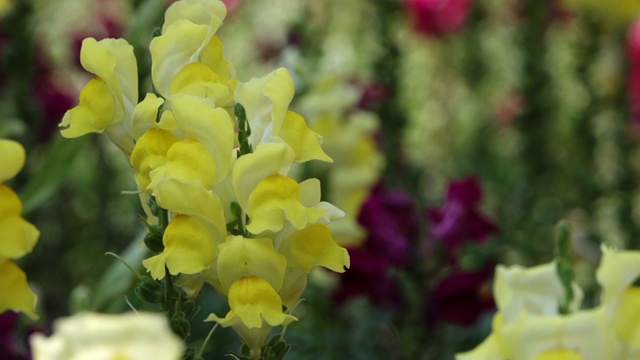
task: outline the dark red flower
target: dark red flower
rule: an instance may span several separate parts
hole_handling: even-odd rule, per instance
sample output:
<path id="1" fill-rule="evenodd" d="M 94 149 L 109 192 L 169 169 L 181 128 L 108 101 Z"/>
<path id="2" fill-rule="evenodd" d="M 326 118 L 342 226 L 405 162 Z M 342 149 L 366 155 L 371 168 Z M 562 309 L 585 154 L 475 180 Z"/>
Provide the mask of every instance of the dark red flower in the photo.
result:
<path id="1" fill-rule="evenodd" d="M 447 276 L 435 285 L 429 302 L 431 310 L 429 313 L 437 318 L 445 321 L 462 325 L 470 325 L 474 323 L 482 313 L 495 309 L 495 303 L 492 294 L 490 279 L 493 267 L 486 267 L 480 271 L 464 272 L 455 272 Z"/>
<path id="2" fill-rule="evenodd" d="M 472 5 L 472 0 L 405 0 L 406 7 L 414 28 L 418 32 L 425 35 L 440 37 L 458 31 L 463 27 Z"/>
<path id="3" fill-rule="evenodd" d="M 631 117 L 632 118 L 632 122 L 636 127 L 640 127 L 640 18 L 632 24 L 628 30 L 627 37 L 627 41 L 628 73 L 627 83 Z"/>
<path id="4" fill-rule="evenodd" d="M 470 177 L 465 179 L 451 182 L 448 187 L 446 194 L 446 202 L 442 208 L 433 208 L 427 209 L 427 217 L 430 222 L 430 233 L 431 237 L 442 242 L 446 248 L 453 252 L 457 251 L 465 242 L 470 241 L 478 243 L 484 242 L 490 235 L 498 231 L 497 226 L 487 217 L 480 213 L 477 208 L 483 196 L 481 187 L 476 177 Z"/>
<path id="5" fill-rule="evenodd" d="M 21 344 L 16 335 L 17 323 L 19 316 L 16 312 L 8 311 L 0 314 L 0 358 L 4 360 L 28 360 L 30 357 L 24 346 Z"/>
<path id="6" fill-rule="evenodd" d="M 401 303 L 401 299 L 396 282 L 390 273 L 390 269 L 409 266 L 411 248 L 411 244 L 417 234 L 417 218 L 413 200 L 405 193 L 401 191 L 389 191 L 381 187 L 377 187 L 362 205 L 358 220 L 367 233 L 366 237 L 361 247 L 348 249 L 351 257 L 351 268 L 340 277 L 341 285 L 334 294 L 334 299 L 338 304 L 355 297 L 365 296 L 371 299 L 376 304 L 389 307 L 394 307 Z"/>

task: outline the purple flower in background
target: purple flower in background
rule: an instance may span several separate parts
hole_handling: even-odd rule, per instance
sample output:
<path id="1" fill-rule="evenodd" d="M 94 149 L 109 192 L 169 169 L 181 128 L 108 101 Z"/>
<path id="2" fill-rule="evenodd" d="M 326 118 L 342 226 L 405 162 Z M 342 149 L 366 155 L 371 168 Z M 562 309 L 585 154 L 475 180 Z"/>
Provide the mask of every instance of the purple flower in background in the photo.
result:
<path id="1" fill-rule="evenodd" d="M 421 34 L 439 37 L 458 31 L 463 27 L 472 5 L 472 0 L 406 0 L 405 4 L 410 18 L 412 20 L 414 29 Z"/>
<path id="2" fill-rule="evenodd" d="M 461 325 L 472 325 L 482 313 L 495 309 L 495 303 L 492 294 L 491 284 L 490 280 L 493 266 L 487 266 L 479 271 L 473 271 L 467 272 L 463 271 L 451 273 L 435 285 L 431 294 L 428 304 L 432 311 L 426 312 L 435 315 L 439 319 L 449 322 Z"/>
<path id="3" fill-rule="evenodd" d="M 628 78 L 627 79 L 628 95 L 632 120 L 632 122 L 636 127 L 640 127 L 640 19 L 634 22 L 630 27 L 627 34 L 627 54 L 629 66 Z"/>
<path id="4" fill-rule="evenodd" d="M 413 201 L 407 194 L 401 191 L 388 191 L 380 186 L 374 190 L 366 201 L 362 205 L 358 220 L 367 233 L 366 237 L 361 247 L 348 249 L 351 257 L 351 268 L 340 277 L 341 285 L 334 294 L 334 299 L 338 304 L 357 296 L 367 296 L 376 304 L 393 307 L 398 305 L 401 300 L 395 281 L 390 273 L 390 268 L 400 268 L 408 266 L 410 259 L 411 243 L 415 238 L 418 226 L 416 212 Z"/>
<path id="5" fill-rule="evenodd" d="M 485 241 L 489 235 L 498 231 L 497 226 L 487 217 L 481 214 L 477 208 L 483 196 L 481 187 L 476 177 L 471 177 L 457 181 L 452 181 L 449 185 L 446 194 L 446 202 L 442 208 L 433 208 L 427 209 L 427 217 L 430 222 L 430 233 L 431 237 L 442 242 L 444 246 L 451 251 L 455 251 L 468 241 L 480 243 Z"/>
<path id="6" fill-rule="evenodd" d="M 0 314 L 0 358 L 4 360 L 27 360 L 31 358 L 28 353 L 18 340 L 15 334 L 16 327 L 19 316 L 16 312 L 8 311 Z"/>

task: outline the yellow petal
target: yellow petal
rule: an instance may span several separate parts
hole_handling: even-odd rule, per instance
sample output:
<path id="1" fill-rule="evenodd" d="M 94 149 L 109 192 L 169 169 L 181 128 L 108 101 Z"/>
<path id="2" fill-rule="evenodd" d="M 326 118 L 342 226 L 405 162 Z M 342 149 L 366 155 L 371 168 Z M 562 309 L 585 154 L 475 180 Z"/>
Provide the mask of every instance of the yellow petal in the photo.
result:
<path id="1" fill-rule="evenodd" d="M 204 224 L 210 227 L 210 230 L 216 242 L 224 242 L 227 233 L 223 207 L 218 197 L 210 191 L 203 187 L 201 183 L 197 180 L 189 181 L 184 181 L 174 178 L 166 177 L 155 182 L 153 190 L 157 201 L 160 206 L 176 214 L 182 214 L 196 217 Z"/>
<path id="2" fill-rule="evenodd" d="M 231 96 L 235 90 L 237 80 L 233 78 L 233 69 L 231 65 L 223 56 L 224 50 L 223 45 L 218 36 L 213 36 L 200 54 L 199 61 L 214 72 L 218 76 L 220 83 L 224 84 L 230 91 Z M 232 95 L 228 104 L 222 103 L 218 104 L 218 106 L 232 106 L 233 100 Z"/>
<path id="3" fill-rule="evenodd" d="M 289 111 L 286 114 L 279 136 L 293 148 L 296 162 L 303 162 L 315 159 L 328 162 L 334 161 L 321 149 L 322 137 L 308 128 L 303 117 L 296 113 Z"/>
<path id="4" fill-rule="evenodd" d="M 187 20 L 193 23 L 207 26 L 211 34 L 215 33 L 221 25 L 226 16 L 227 10 L 223 2 L 216 0 L 186 0 L 174 2 L 165 13 L 165 21 L 162 29 L 164 33 L 170 25 L 182 20 Z"/>
<path id="5" fill-rule="evenodd" d="M 206 321 L 218 321 L 223 327 L 232 326 L 240 322 L 248 328 L 260 328 L 266 325 L 273 326 L 286 325 L 293 321 L 298 320 L 294 316 L 282 313 L 282 302 L 279 296 L 269 283 L 259 277 L 250 276 L 237 279 L 229 289 L 229 303 L 231 309 L 225 318 L 219 318 L 212 313 Z"/>
<path id="6" fill-rule="evenodd" d="M 40 233 L 36 227 L 22 218 L 17 216 L 15 217 L 0 218 L 0 227 L 3 239 L 0 243 L 0 255 L 9 258 L 18 258 L 32 251 L 38 240 Z"/>
<path id="7" fill-rule="evenodd" d="M 216 166 L 215 161 L 211 155 L 203 145 L 198 141 L 189 139 L 176 142 L 168 149 L 166 157 L 166 163 L 155 169 L 150 172 L 149 176 L 152 180 L 148 187 L 153 188 L 156 180 L 169 177 L 179 179 L 185 181 L 198 180 L 206 188 L 210 188 L 214 183 L 214 179 L 216 172 Z"/>
<path id="8" fill-rule="evenodd" d="M 327 226 L 323 225 L 310 225 L 308 228 L 294 232 L 284 243 L 280 251 L 288 258 L 292 265 L 298 266 L 308 273 L 318 266 L 322 266 L 336 272 L 345 272 L 344 268 L 350 266 L 350 259 L 347 250 L 336 244 L 331 235 L 331 232 Z"/>
<path id="9" fill-rule="evenodd" d="M 105 131 L 109 138 L 128 156 L 131 152 L 135 141 L 131 133 L 131 118 L 134 106 L 138 101 L 138 85 L 137 66 L 132 46 L 122 39 L 105 39 L 98 41 L 92 38 L 88 38 L 83 41 L 80 55 L 82 64 L 85 69 L 98 77 L 101 83 L 88 84 L 83 91 L 85 96 L 81 93 L 79 106 L 66 113 L 60 126 L 71 126 L 63 132 L 63 136 L 72 137 L 80 136 L 90 132 L 101 132 Z"/>
<path id="10" fill-rule="evenodd" d="M 0 241 L 0 258 L 18 258 L 30 252 L 36 244 L 40 234 L 36 227 L 21 217 L 21 204 L 19 199 L 15 193 L 7 186 L 0 184 L 0 231 L 2 234 L 2 241 Z"/>
<path id="11" fill-rule="evenodd" d="M 601 303 L 608 307 L 612 312 L 615 307 L 619 299 L 640 275 L 640 251 L 617 251 L 603 245 L 601 248 L 602 252 L 602 257 L 596 273 L 596 277 L 602 288 L 602 296 Z"/>
<path id="12" fill-rule="evenodd" d="M 60 125 L 67 128 L 62 130 L 61 133 L 64 137 L 71 138 L 79 137 L 88 133 L 101 133 L 105 131 L 107 127 L 117 122 L 121 121 L 124 115 L 124 110 L 117 103 L 112 92 L 102 78 L 95 77 L 81 91 L 79 97 L 79 105 L 66 112 Z"/>
<path id="13" fill-rule="evenodd" d="M 242 207 L 246 209 L 248 202 L 249 196 L 261 180 L 269 176 L 276 174 L 286 174 L 293 162 L 294 156 L 292 149 L 288 145 L 281 143 L 265 143 L 257 147 L 253 153 L 241 156 L 233 165 L 232 178 L 233 187 L 239 203 Z"/>
<path id="14" fill-rule="evenodd" d="M 165 98 L 168 98 L 170 94 L 169 88 L 172 80 L 177 73 L 186 65 L 197 60 L 196 58 L 197 52 L 205 41 L 207 36 L 208 28 L 204 25 L 198 25 L 186 20 L 176 20 L 163 30 L 163 34 L 152 39 L 149 47 L 152 60 L 152 79 L 157 91 Z"/>
<path id="15" fill-rule="evenodd" d="M 173 96 L 177 94 L 185 94 L 210 99 L 216 106 L 223 107 L 230 106 L 233 99 L 230 89 L 220 81 L 219 76 L 211 69 L 199 62 L 194 62 L 183 67 L 181 71 L 177 73 L 170 85 L 170 91 Z"/>
<path id="16" fill-rule="evenodd" d="M 507 358 L 524 359 L 533 359 L 540 355 L 540 359 L 546 359 L 542 356 L 553 356 L 556 351 L 560 353 L 565 350 L 571 350 L 585 359 L 620 359 L 620 344 L 610 323 L 601 308 L 579 311 L 563 316 L 559 315 L 551 316 L 530 316 L 524 313 L 514 322 L 501 327 L 498 335 L 509 345 L 510 351 Z"/>
<path id="17" fill-rule="evenodd" d="M 277 252 L 273 246 L 272 240 L 267 238 L 254 238 L 248 239 L 241 236 L 229 236 L 226 242 L 220 246 L 217 267 L 222 290 L 225 295 L 233 283 L 240 278 L 248 276 L 259 276 L 269 283 L 274 289 L 279 290 L 282 285 L 287 262 L 285 257 L 281 254 Z"/>
<path id="18" fill-rule="evenodd" d="M 309 224 L 315 223 L 325 215 L 328 210 L 312 207 L 305 207 L 300 201 L 300 191 L 298 183 L 289 177 L 275 174 L 263 179 L 251 193 L 248 200 L 247 213 L 250 217 L 251 221 L 247 228 L 251 233 L 257 234 L 267 231 L 271 231 L 276 232 L 282 229 L 287 221 L 292 224 L 295 228 L 300 229 L 305 227 Z"/>
<path id="19" fill-rule="evenodd" d="M 533 315 L 556 315 L 565 295 L 565 290 L 557 275 L 556 262 L 549 263 L 526 269 L 519 266 L 506 267 L 499 265 L 496 269 L 496 276 L 494 282 L 494 296 L 499 310 L 507 323 L 512 321 L 522 312 Z M 577 308 L 582 296 L 580 288 L 574 285 L 576 297 L 572 307 Z"/>
<path id="20" fill-rule="evenodd" d="M 226 111 L 220 108 L 214 108 L 210 102 L 203 98 L 185 95 L 177 95 L 171 98 L 171 103 L 176 121 L 187 137 L 198 140 L 207 150 L 215 160 L 216 173 L 212 183 L 219 183 L 222 179 L 227 177 L 230 170 L 233 150 L 234 132 L 233 122 Z"/>
<path id="21" fill-rule="evenodd" d="M 176 275 L 180 273 L 187 274 L 194 274 L 209 268 L 213 262 L 215 255 L 215 241 L 208 228 L 192 217 L 183 215 L 178 215 L 172 218 L 163 235 L 163 243 L 165 247 L 162 253 L 143 261 L 143 265 L 151 272 L 151 276 L 156 279 L 160 279 L 164 277 L 164 266 L 166 265 L 172 275 Z"/>
<path id="22" fill-rule="evenodd" d="M 109 38 L 98 41 L 92 38 L 85 38 L 82 44 L 80 58 L 82 66 L 88 71 L 94 74 L 105 82 L 112 91 L 115 97 L 128 100 L 129 104 L 133 104 L 137 103 L 138 97 L 138 84 L 137 63 L 134 55 L 133 48 L 126 40 Z"/>
<path id="23" fill-rule="evenodd" d="M 288 312 L 292 312 L 293 309 L 298 302 L 307 285 L 307 272 L 298 268 L 288 267 L 286 271 L 282 287 L 279 292 L 283 304 Z"/>
<path id="24" fill-rule="evenodd" d="M 0 139 L 0 183 L 10 179 L 17 175 L 24 165 L 26 156 L 23 146 L 18 142 L 11 140 Z"/>
<path id="25" fill-rule="evenodd" d="M 132 138 L 137 140 L 148 130 L 157 126 L 156 121 L 159 107 L 164 103 L 164 99 L 158 97 L 152 93 L 147 93 L 144 99 L 134 107 L 131 123 L 132 125 Z"/>
<path id="26" fill-rule="evenodd" d="M 149 174 L 151 171 L 163 165 L 167 162 L 167 152 L 172 145 L 180 140 L 168 131 L 156 128 L 151 128 L 139 138 L 134 148 L 130 158 L 130 162 L 135 171 L 135 179 L 139 189 L 142 191 L 146 190 L 151 181 Z"/>
<path id="27" fill-rule="evenodd" d="M 617 333 L 621 340 L 635 348 L 640 349 L 640 288 L 635 286 L 634 286 L 627 289 L 623 294 L 615 311 L 613 318 L 613 323 Z"/>
<path id="28" fill-rule="evenodd" d="M 37 319 L 39 317 L 35 312 L 36 301 L 37 301 L 35 294 L 31 291 L 28 285 L 25 273 L 15 264 L 11 261 L 7 260 L 0 264 L 0 313 L 8 310 L 21 311 L 33 319 Z"/>
<path id="29" fill-rule="evenodd" d="M 285 68 L 279 68 L 263 78 L 253 79 L 246 83 L 239 84 L 236 89 L 235 96 L 236 102 L 241 103 L 245 109 L 251 130 L 251 134 L 249 138 L 250 143 L 255 147 L 258 143 L 271 141 L 271 136 L 279 134 L 287 111 L 288 106 L 292 99 L 294 94 L 294 87 L 293 82 L 288 72 Z"/>
<path id="30" fill-rule="evenodd" d="M 583 360 L 584 358 L 578 353 L 572 350 L 566 349 L 551 349 L 544 351 L 546 352 L 537 355 L 533 360 Z"/>
<path id="31" fill-rule="evenodd" d="M 20 216 L 22 212 L 22 204 L 19 198 L 15 192 L 10 188 L 4 184 L 0 184 L 0 219 L 10 217 L 16 216 Z"/>

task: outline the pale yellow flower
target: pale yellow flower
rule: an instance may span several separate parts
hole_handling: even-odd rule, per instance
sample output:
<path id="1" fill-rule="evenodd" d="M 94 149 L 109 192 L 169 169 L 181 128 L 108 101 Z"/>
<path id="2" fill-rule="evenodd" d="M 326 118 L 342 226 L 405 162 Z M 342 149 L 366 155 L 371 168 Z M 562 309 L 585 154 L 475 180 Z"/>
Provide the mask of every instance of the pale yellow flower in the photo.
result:
<path id="1" fill-rule="evenodd" d="M 70 317 L 58 319 L 54 324 L 54 334 L 48 338 L 39 333 L 34 334 L 30 340 L 32 352 L 34 360 L 112 360 L 116 359 L 137 360 L 145 359 L 162 360 L 181 360 L 183 349 L 183 342 L 171 331 L 164 314 L 140 313 L 132 313 L 113 315 L 90 313 L 81 313 Z"/>
<path id="2" fill-rule="evenodd" d="M 96 76 L 81 90 L 79 105 L 68 111 L 62 119 L 60 126 L 67 127 L 60 132 L 65 137 L 74 138 L 90 133 L 100 133 L 105 132 L 114 143 L 129 156 L 134 145 L 131 121 L 135 106 L 138 102 L 138 84 L 137 65 L 132 46 L 122 39 L 105 39 L 98 41 L 92 38 L 88 38 L 83 41 L 81 51 L 81 63 L 84 69 Z"/>

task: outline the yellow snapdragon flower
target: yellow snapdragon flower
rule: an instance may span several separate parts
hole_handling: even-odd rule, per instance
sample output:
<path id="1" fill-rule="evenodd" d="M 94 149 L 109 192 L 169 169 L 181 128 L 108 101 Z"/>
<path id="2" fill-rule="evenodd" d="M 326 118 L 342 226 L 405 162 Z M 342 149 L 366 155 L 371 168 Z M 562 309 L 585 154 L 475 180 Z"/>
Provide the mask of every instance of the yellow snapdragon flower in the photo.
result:
<path id="1" fill-rule="evenodd" d="M 21 170 L 24 165 L 26 155 L 23 147 L 16 141 L 0 139 L 0 230 L 2 237 L 0 244 L 0 313 L 9 310 L 20 311 L 34 319 L 38 317 L 35 311 L 36 297 L 27 284 L 26 274 L 10 259 L 17 259 L 30 252 L 36 244 L 40 234 L 37 228 L 22 218 L 22 203 L 16 194 L 7 186 L 3 182 L 11 179 Z"/>
<path id="2" fill-rule="evenodd" d="M 626 360 L 636 359 L 640 352 L 640 327 L 632 319 L 640 317 L 640 306 L 637 302 L 639 291 L 632 284 L 640 275 L 640 251 L 618 251 L 602 246 L 603 257 L 596 274 L 597 279 L 602 288 L 601 304 L 592 309 L 580 310 L 581 292 L 577 285 L 573 285 L 576 296 L 570 307 L 572 312 L 566 315 L 559 314 L 558 309 L 564 298 L 562 285 L 557 275 L 555 262 L 528 269 L 517 267 L 508 268 L 501 266 L 497 267 L 494 283 L 494 294 L 499 311 L 494 317 L 492 334 L 474 350 L 456 355 L 456 360 L 491 359 L 534 359 L 538 360 L 567 359 L 594 360 L 607 358 Z"/>
<path id="3" fill-rule="evenodd" d="M 60 132 L 63 136 L 71 138 L 78 137 L 92 132 L 99 133 L 105 132 L 115 144 L 127 154 L 131 152 L 134 142 L 131 133 L 131 119 L 134 111 L 134 107 L 138 102 L 138 88 L 137 65 L 132 46 L 122 39 L 105 39 L 98 41 L 92 38 L 88 38 L 83 41 L 80 56 L 81 63 L 84 69 L 96 76 L 80 91 L 79 105 L 68 111 L 64 116 L 59 126 L 67 127 Z"/>

